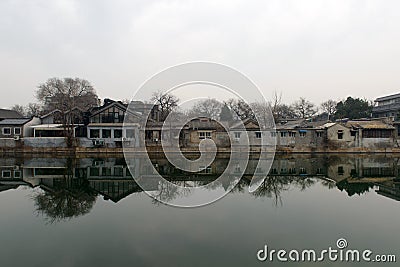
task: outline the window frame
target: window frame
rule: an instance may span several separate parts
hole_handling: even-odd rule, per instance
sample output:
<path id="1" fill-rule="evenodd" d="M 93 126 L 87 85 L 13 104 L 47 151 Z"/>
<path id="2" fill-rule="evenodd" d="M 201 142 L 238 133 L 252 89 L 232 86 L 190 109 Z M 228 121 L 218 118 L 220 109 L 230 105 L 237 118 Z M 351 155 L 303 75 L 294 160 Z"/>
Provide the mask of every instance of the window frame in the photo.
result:
<path id="1" fill-rule="evenodd" d="M 15 127 L 14 130 L 14 135 L 21 135 L 22 133 L 22 128 L 20 127 Z M 16 133 L 16 130 L 19 130 L 19 133 Z"/>
<path id="2" fill-rule="evenodd" d="M 122 138 L 123 137 L 123 133 L 122 129 L 114 129 L 114 138 L 117 139 Z M 117 132 L 120 133 L 120 136 L 117 136 L 116 134 Z"/>
<path id="3" fill-rule="evenodd" d="M 110 129 L 102 129 L 102 136 L 101 134 L 102 138 L 112 138 L 112 130 Z M 108 133 L 109 133 L 108 137 L 105 136 L 106 131 Z"/>
<path id="4" fill-rule="evenodd" d="M 2 130 L 2 134 L 5 135 L 11 135 L 11 129 L 13 128 L 9 127 L 3 127 Z M 6 128 L 7 129 L 9 130 L 9 133 L 5 133 Z"/>
<path id="5" fill-rule="evenodd" d="M 2 178 L 8 179 L 12 179 L 12 171 L 10 170 L 2 170 Z M 7 177 L 3 174 L 8 173 L 9 173 L 9 177 Z"/>
<path id="6" fill-rule="evenodd" d="M 234 132 L 234 137 L 237 141 L 238 140 L 241 138 L 241 132 Z"/>
<path id="7" fill-rule="evenodd" d="M 344 135 L 344 131 L 342 130 L 338 130 L 337 132 L 337 136 L 338 140 L 343 140 Z"/>
<path id="8" fill-rule="evenodd" d="M 100 129 L 89 129 L 89 137 L 91 138 L 100 138 Z M 97 132 L 98 134 L 98 136 L 96 137 L 93 136 L 92 133 L 93 132 Z"/>
<path id="9" fill-rule="evenodd" d="M 19 170 L 15 170 L 14 173 L 14 178 L 18 179 L 22 177 L 22 172 Z M 17 174 L 18 172 L 18 176 Z"/>
<path id="10" fill-rule="evenodd" d="M 212 135 L 210 131 L 198 131 L 199 140 L 200 139 L 202 140 L 207 139 L 212 139 Z M 205 136 L 202 136 L 203 135 Z"/>

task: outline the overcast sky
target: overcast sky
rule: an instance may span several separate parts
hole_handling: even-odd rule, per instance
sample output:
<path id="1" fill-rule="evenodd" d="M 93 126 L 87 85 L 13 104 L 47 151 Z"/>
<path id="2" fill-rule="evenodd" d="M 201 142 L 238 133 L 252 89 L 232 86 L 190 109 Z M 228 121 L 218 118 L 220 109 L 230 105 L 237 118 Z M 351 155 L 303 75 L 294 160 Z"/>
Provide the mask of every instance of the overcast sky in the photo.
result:
<path id="1" fill-rule="evenodd" d="M 340 99 L 349 95 L 371 99 L 387 94 L 398 93 L 400 85 L 400 1 L 303 1 L 215 1 L 143 1 L 125 0 L 121 1 L 15 0 L 0 0 L 0 64 L 1 90 L 0 107 L 9 107 L 16 103 L 23 104 L 34 101 L 34 92 L 38 84 L 52 77 L 80 77 L 91 81 L 101 98 L 125 99 L 131 98 L 136 89 L 150 76 L 170 66 L 189 61 L 210 61 L 229 65 L 249 76 L 261 89 L 267 98 L 272 96 L 273 90 L 281 91 L 285 102 L 290 103 L 302 96 L 317 104 L 329 98 Z"/>

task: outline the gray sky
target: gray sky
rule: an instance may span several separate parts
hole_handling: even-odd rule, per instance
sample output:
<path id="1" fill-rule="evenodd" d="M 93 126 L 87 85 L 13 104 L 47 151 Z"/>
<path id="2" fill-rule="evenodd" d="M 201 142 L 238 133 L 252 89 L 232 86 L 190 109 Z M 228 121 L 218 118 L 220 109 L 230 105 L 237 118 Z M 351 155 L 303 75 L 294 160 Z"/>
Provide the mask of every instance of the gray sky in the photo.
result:
<path id="1" fill-rule="evenodd" d="M 217 1 L 134 1 L 130 0 L 112 1 L 81 1 L 53 0 L 43 1 L 1 0 L 0 5 L 0 66 L 1 90 L 0 107 L 9 107 L 16 103 L 25 104 L 34 100 L 33 95 L 37 85 L 51 77 L 78 77 L 87 79 L 92 82 L 101 98 L 108 97 L 119 99 L 131 98 L 136 89 L 149 77 L 170 66 L 189 61 L 211 61 L 229 65 L 249 76 L 261 89 L 267 98 L 272 95 L 273 90 L 281 91 L 285 102 L 290 103 L 302 96 L 317 104 L 329 98 L 340 99 L 349 95 L 371 99 L 387 94 L 396 93 L 400 88 L 400 17 L 398 13 L 400 1 L 237 1 L 233 0 Z"/>

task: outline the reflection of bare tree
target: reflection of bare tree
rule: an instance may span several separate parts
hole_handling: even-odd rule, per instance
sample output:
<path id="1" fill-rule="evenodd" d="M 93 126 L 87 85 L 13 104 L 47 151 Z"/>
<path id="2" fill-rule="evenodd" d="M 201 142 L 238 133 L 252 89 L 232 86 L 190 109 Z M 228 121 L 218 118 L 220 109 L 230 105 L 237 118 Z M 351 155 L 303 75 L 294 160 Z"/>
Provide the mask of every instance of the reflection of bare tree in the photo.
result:
<path id="1" fill-rule="evenodd" d="M 246 190 L 250 184 L 250 181 L 246 179 L 240 179 L 240 180 L 231 191 L 231 193 L 241 193 L 245 192 L 245 188 Z"/>
<path id="2" fill-rule="evenodd" d="M 292 183 L 300 188 L 301 191 L 303 191 L 308 188 L 315 184 L 315 180 L 312 179 L 308 177 L 293 177 Z"/>
<path id="3" fill-rule="evenodd" d="M 263 182 L 260 186 L 253 194 L 254 196 L 259 197 L 265 197 L 274 199 L 274 205 L 282 204 L 282 199 L 281 195 L 283 191 L 289 190 L 290 186 L 294 186 L 298 187 L 302 191 L 310 187 L 315 184 L 314 180 L 307 177 L 287 176 L 268 176 Z"/>
<path id="4" fill-rule="evenodd" d="M 335 181 L 327 180 L 322 180 L 321 183 L 322 185 L 329 188 L 330 189 L 336 188 L 336 183 Z"/>
<path id="5" fill-rule="evenodd" d="M 291 180 L 289 176 L 268 176 L 263 182 L 257 189 L 253 194 L 253 195 L 257 197 L 261 197 L 274 198 L 274 203 L 277 207 L 278 203 L 282 204 L 281 193 L 283 191 L 288 190 Z"/>
<path id="6" fill-rule="evenodd" d="M 87 180 L 81 179 L 57 179 L 55 182 L 55 186 L 51 188 L 46 188 L 44 191 L 33 196 L 37 214 L 44 216 L 49 223 L 54 223 L 81 216 L 90 212 L 96 200 L 96 194 L 91 189 Z"/>
<path id="7" fill-rule="evenodd" d="M 188 196 L 191 192 L 191 188 L 189 187 L 184 187 L 180 189 L 176 186 L 176 181 L 173 183 L 164 180 L 160 180 L 158 187 L 158 189 L 156 193 L 152 193 L 153 199 L 153 203 L 155 204 L 159 204 L 163 202 L 170 202 L 175 199 L 179 197 L 183 197 Z"/>

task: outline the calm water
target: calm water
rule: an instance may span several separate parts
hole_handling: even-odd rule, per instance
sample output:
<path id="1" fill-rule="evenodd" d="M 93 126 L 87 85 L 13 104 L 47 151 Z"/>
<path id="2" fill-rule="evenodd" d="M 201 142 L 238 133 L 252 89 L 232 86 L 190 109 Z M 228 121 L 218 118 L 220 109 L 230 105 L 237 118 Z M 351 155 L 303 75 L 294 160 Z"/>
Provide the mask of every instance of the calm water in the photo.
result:
<path id="1" fill-rule="evenodd" d="M 335 246 L 337 238 L 346 238 L 350 248 L 369 249 L 381 254 L 396 254 L 399 261 L 400 183 L 396 180 L 400 173 L 399 158 L 388 156 L 298 155 L 289 157 L 276 157 L 271 169 L 269 179 L 254 193 L 248 193 L 248 177 L 243 178 L 238 186 L 224 198 L 208 206 L 191 209 L 169 207 L 151 199 L 136 185 L 127 169 L 123 158 L 92 158 L 70 159 L 52 157 L 42 158 L 1 158 L 0 203 L 0 229 L 1 233 L 0 266 L 214 266 L 276 266 L 281 264 L 257 261 L 256 254 L 265 244 L 274 249 L 302 249 L 311 248 L 319 250 Z M 197 175 L 188 176 L 171 167 L 164 158 L 154 161 L 154 166 L 170 180 L 182 185 L 206 184 L 214 179 L 227 163 L 226 159 L 217 159 L 210 168 Z M 344 266 L 340 263 L 327 262 L 318 263 L 291 263 L 292 266 Z M 185 198 L 172 192 L 166 192 L 168 198 Z M 380 265 L 397 266 L 395 262 Z M 345 266 L 366 265 L 349 263 Z"/>

